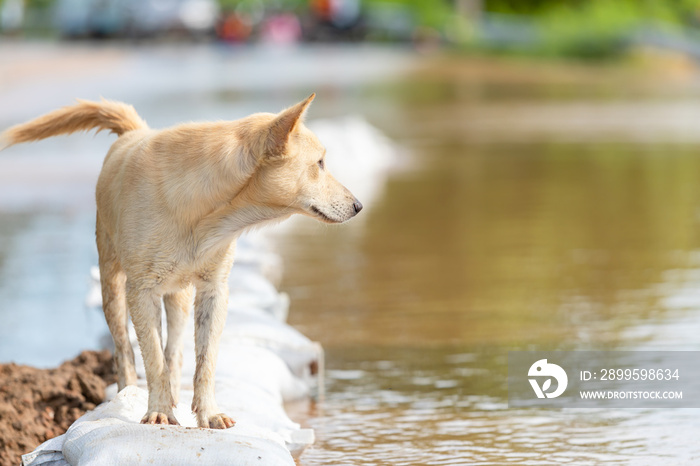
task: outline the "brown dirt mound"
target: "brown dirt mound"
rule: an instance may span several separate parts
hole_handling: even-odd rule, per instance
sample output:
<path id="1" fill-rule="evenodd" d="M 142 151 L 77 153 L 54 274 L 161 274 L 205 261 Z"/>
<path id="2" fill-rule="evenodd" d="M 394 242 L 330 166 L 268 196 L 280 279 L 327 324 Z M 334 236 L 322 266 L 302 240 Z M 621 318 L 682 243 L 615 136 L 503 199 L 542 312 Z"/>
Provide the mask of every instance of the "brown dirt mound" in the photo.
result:
<path id="1" fill-rule="evenodd" d="M 70 425 L 87 411 L 92 409 L 104 400 L 106 386 L 116 381 L 111 354 L 106 351 L 85 351 L 73 360 L 67 361 L 55 369 L 40 369 L 11 363 L 0 365 L 0 465 L 19 465 L 20 456 L 31 451 L 41 443 L 65 432 Z"/>

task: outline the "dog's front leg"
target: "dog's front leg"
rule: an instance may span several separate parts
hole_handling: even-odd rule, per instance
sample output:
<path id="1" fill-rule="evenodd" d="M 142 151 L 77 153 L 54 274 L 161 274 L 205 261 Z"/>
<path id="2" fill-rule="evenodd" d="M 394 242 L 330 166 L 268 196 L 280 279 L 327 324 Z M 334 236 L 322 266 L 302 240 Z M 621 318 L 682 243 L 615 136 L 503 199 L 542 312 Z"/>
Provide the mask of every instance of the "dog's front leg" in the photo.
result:
<path id="1" fill-rule="evenodd" d="M 174 293 L 166 294 L 163 299 L 167 318 L 167 327 L 168 331 L 167 342 L 165 349 L 165 356 L 167 365 L 170 375 L 170 381 L 174 405 L 179 402 L 182 364 L 182 351 L 184 335 L 187 319 L 192 303 L 192 294 L 193 290 L 191 286 Z"/>
<path id="2" fill-rule="evenodd" d="M 192 410 L 196 415 L 198 427 L 224 429 L 232 426 L 236 423 L 228 416 L 220 412 L 215 399 L 215 368 L 218 355 L 220 337 L 224 326 L 227 311 L 228 289 L 225 281 L 214 282 L 202 280 L 197 286 L 195 305 L 195 331 L 196 365 L 194 380 L 194 396 L 192 406 Z"/>
<path id="3" fill-rule="evenodd" d="M 169 373 L 162 347 L 161 332 L 161 297 L 152 290 L 137 287 L 127 281 L 127 300 L 129 308 L 144 362 L 148 388 L 148 410 L 140 423 L 153 424 L 168 424 L 179 425 L 173 413 L 173 402 L 170 384 Z"/>

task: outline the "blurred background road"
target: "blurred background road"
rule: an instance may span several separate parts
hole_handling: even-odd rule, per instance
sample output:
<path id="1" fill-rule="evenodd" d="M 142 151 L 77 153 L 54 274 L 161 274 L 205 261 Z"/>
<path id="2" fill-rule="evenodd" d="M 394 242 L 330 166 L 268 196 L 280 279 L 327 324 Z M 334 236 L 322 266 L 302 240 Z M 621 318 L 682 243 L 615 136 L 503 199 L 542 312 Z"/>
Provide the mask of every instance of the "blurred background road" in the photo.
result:
<path id="1" fill-rule="evenodd" d="M 337 175 L 373 187 L 361 217 L 335 229 L 302 219 L 269 234 L 287 269 L 279 288 L 291 295 L 290 322 L 327 349 L 328 395 L 322 404 L 294 407 L 295 418 L 317 430 L 317 444 L 303 455 L 302 464 L 692 464 L 700 458 L 697 436 L 700 425 L 696 410 L 508 410 L 506 376 L 508 350 L 700 349 L 700 74 L 698 68 L 700 2 L 610 0 L 594 2 L 541 0 L 389 1 L 174 1 L 3 0 L 0 6 L 0 129 L 81 98 L 107 97 L 131 102 L 153 128 L 190 120 L 234 119 L 256 111 L 277 111 L 316 91 L 308 125 L 325 135 L 331 156 L 340 158 L 363 139 L 370 154 L 382 140 L 394 155 L 391 166 L 363 177 L 360 169 Z M 103 317 L 83 306 L 95 260 L 93 186 L 112 136 L 76 135 L 13 148 L 0 153 L 0 359 L 47 367 L 108 341 Z"/>

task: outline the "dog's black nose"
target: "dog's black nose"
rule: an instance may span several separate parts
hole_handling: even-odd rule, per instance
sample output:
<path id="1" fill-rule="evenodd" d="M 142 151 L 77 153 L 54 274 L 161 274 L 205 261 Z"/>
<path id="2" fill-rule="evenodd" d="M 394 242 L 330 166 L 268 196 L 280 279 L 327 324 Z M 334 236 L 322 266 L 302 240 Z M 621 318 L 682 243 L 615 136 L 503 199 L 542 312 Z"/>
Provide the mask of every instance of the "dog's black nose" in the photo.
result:
<path id="1" fill-rule="evenodd" d="M 362 210 L 363 206 L 358 200 L 355 200 L 354 205 L 353 203 L 354 210 L 356 214 L 360 212 Z"/>

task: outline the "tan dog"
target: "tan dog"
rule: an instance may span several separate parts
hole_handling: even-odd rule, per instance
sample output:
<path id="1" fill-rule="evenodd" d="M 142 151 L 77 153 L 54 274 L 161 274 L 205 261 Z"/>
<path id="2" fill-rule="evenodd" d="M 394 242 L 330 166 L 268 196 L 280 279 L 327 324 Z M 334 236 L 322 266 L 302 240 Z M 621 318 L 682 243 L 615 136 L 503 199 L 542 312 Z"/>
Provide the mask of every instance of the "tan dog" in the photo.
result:
<path id="1" fill-rule="evenodd" d="M 183 332 L 194 289 L 196 366 L 192 407 L 200 427 L 228 428 L 235 422 L 219 411 L 214 394 L 214 374 L 220 338 L 226 316 L 228 293 L 227 280 L 232 265 L 236 238 L 246 229 L 301 213 L 328 223 L 341 223 L 355 216 L 363 207 L 352 194 L 328 173 L 324 166 L 325 150 L 314 134 L 302 124 L 303 116 L 314 95 L 278 114 L 259 113 L 236 121 L 182 124 L 165 130 L 151 130 L 130 105 L 111 101 L 92 102 L 83 101 L 11 128 L 0 135 L 0 147 L 82 130 L 107 129 L 120 136 L 107 153 L 97 185 L 97 235 L 104 313 L 114 341 L 119 390 L 136 382 L 133 352 L 126 329 L 130 313 L 144 359 L 149 394 L 148 411 L 140 422 L 154 424 L 177 424 L 172 408 L 178 401 L 182 359 Z M 168 342 L 163 352 L 161 330 L 161 298 L 166 306 Z"/>

